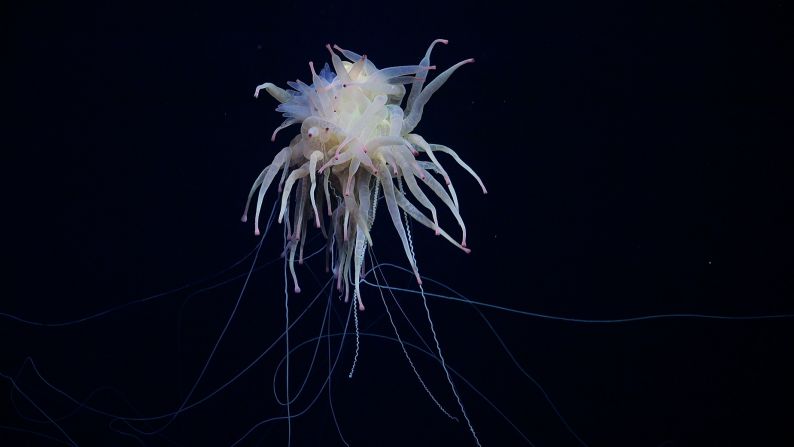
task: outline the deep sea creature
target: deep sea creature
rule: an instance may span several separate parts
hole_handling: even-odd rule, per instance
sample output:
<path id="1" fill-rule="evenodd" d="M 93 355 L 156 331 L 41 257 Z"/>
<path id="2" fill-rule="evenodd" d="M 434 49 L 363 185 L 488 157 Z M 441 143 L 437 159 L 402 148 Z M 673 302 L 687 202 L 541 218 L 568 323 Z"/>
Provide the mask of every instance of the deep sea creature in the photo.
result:
<path id="1" fill-rule="evenodd" d="M 450 156 L 477 180 L 485 194 L 486 190 L 478 175 L 449 147 L 428 142 L 414 131 L 430 98 L 459 67 L 475 61 L 469 58 L 452 66 L 425 85 L 428 73 L 437 67 L 430 65 L 430 55 L 435 44 L 448 42 L 438 38 L 430 46 L 419 64 L 378 69 L 368 57 L 327 44 L 334 70 L 327 64 L 317 73 L 311 61 L 312 84 L 307 84 L 299 80 L 287 83 L 291 89 L 286 90 L 269 83 L 257 86 L 254 97 L 263 89 L 281 103 L 276 109 L 287 119 L 272 133 L 273 142 L 279 131 L 294 124 L 300 124 L 300 131 L 260 174 L 251 188 L 242 220 L 246 222 L 250 201 L 259 188 L 255 217 L 255 234 L 260 235 L 258 222 L 264 195 L 276 177 L 280 175 L 278 186 L 281 198 L 278 222 L 286 221 L 287 247 L 290 269 L 296 292 L 300 292 L 294 266 L 296 253 L 301 264 L 308 223 L 310 219 L 326 238 L 326 266 L 335 274 L 338 290 L 343 290 L 347 302 L 352 285 L 354 303 L 363 311 L 359 288 L 366 246 L 373 244 L 370 234 L 382 188 L 389 215 L 398 233 L 416 279 L 421 284 L 413 253 L 411 238 L 400 217 L 400 210 L 466 252 L 466 228 L 459 211 L 459 202 L 449 176 L 437 158 L 438 152 Z M 459 243 L 440 227 L 436 208 L 419 184 L 424 184 L 452 213 L 462 232 Z M 407 198 L 403 183 L 416 201 L 430 212 L 430 218 Z M 401 106 L 406 93 L 405 84 L 412 85 L 405 106 Z M 349 60 L 344 62 L 334 50 Z M 434 175 L 444 180 L 443 186 Z M 426 160 L 418 159 L 424 153 Z"/>

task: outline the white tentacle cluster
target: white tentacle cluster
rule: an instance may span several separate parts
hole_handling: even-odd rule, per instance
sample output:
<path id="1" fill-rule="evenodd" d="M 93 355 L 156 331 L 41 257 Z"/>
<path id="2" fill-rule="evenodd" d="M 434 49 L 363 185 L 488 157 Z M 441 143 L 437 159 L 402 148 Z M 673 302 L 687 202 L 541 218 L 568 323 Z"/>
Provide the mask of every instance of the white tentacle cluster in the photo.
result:
<path id="1" fill-rule="evenodd" d="M 435 153 L 449 155 L 475 178 L 485 194 L 486 190 L 477 174 L 449 147 L 427 143 L 421 136 L 412 132 L 421 119 L 424 108 L 430 98 L 458 68 L 475 60 L 467 59 L 452 66 L 425 85 L 427 75 L 436 67 L 430 65 L 430 56 L 434 45 L 448 41 L 439 39 L 432 42 L 420 64 L 379 69 L 365 56 L 327 44 L 334 70 L 327 63 L 318 74 L 310 61 L 312 83 L 288 82 L 289 91 L 268 83 L 256 87 L 255 96 L 263 89 L 281 103 L 276 109 L 287 119 L 273 132 L 273 141 L 280 130 L 299 122 L 301 130 L 275 157 L 256 179 L 249 194 L 242 220 L 246 221 L 252 197 L 259 190 L 256 206 L 255 234 L 259 234 L 258 221 L 265 193 L 278 176 L 278 188 L 281 193 L 279 222 L 286 221 L 288 240 L 287 255 L 296 293 L 300 291 L 294 267 L 296 251 L 301 264 L 308 221 L 312 219 L 327 239 L 327 258 L 337 279 L 337 289 L 343 290 L 347 301 L 351 287 L 360 309 L 364 309 L 358 289 L 366 244 L 372 244 L 370 233 L 378 200 L 378 190 L 382 189 L 387 208 L 418 282 L 421 282 L 399 214 L 401 210 L 466 252 L 466 229 L 460 214 L 458 199 L 449 177 Z M 463 234 L 459 243 L 439 226 L 437 210 L 422 188 L 422 183 L 452 212 Z M 401 178 L 416 201 L 431 213 L 429 218 L 409 200 L 403 188 L 395 188 L 395 178 Z M 405 107 L 401 107 L 406 91 L 405 84 L 412 86 Z M 334 50 L 349 60 L 344 62 Z M 428 159 L 417 160 L 422 153 Z"/>

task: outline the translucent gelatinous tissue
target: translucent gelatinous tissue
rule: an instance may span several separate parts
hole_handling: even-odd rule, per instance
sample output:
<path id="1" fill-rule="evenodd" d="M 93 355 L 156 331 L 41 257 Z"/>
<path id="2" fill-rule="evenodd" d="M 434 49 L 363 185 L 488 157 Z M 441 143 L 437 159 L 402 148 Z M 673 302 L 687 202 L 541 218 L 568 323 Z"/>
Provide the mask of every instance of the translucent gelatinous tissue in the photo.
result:
<path id="1" fill-rule="evenodd" d="M 294 267 L 296 252 L 300 263 L 303 258 L 303 248 L 309 223 L 320 229 L 327 240 L 326 248 L 331 270 L 336 277 L 337 288 L 343 290 L 347 301 L 351 289 L 360 310 L 364 309 L 358 288 L 366 244 L 374 244 L 370 236 L 381 189 L 390 216 L 418 282 L 421 283 L 400 210 L 466 252 L 466 229 L 460 214 L 458 199 L 449 177 L 437 156 L 449 156 L 471 174 L 486 193 L 484 185 L 475 172 L 449 147 L 428 142 L 414 131 L 430 98 L 460 66 L 475 61 L 467 59 L 452 66 L 426 83 L 430 74 L 436 67 L 430 65 L 430 55 L 435 44 L 448 42 L 440 38 L 432 42 L 420 64 L 378 69 L 368 57 L 328 44 L 332 67 L 327 64 L 318 72 L 310 61 L 312 83 L 289 82 L 287 91 L 267 82 L 256 88 L 255 97 L 263 89 L 281 103 L 276 109 L 286 118 L 273 134 L 274 142 L 278 132 L 294 124 L 300 124 L 300 131 L 260 174 L 251 188 L 242 220 L 246 221 L 251 200 L 258 188 L 255 216 L 255 234 L 259 234 L 259 217 L 264 195 L 276 179 L 281 198 L 278 220 L 287 224 L 287 257 L 296 292 L 300 291 Z M 439 226 L 437 209 L 420 185 L 421 183 L 452 213 L 461 229 L 460 243 Z M 410 84 L 410 93 L 403 106 L 406 84 Z"/>

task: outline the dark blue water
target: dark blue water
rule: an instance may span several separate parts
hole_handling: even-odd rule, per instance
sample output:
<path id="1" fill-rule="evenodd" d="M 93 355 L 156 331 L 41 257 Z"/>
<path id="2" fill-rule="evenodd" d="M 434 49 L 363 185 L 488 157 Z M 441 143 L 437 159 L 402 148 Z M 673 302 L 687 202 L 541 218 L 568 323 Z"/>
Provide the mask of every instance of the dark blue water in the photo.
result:
<path id="1" fill-rule="evenodd" d="M 291 425 L 272 391 L 284 397 L 285 312 L 281 225 L 265 236 L 253 274 L 240 295 L 259 240 L 239 218 L 252 180 L 298 130 L 288 127 L 273 144 L 269 136 L 281 120 L 271 97 L 252 98 L 256 84 L 310 79 L 308 61 L 327 62 L 326 42 L 366 54 L 379 67 L 418 63 L 433 38 L 449 38 L 449 45 L 436 47 L 432 61 L 440 70 L 471 56 L 477 61 L 458 70 L 429 103 L 417 131 L 429 141 L 453 147 L 483 178 L 489 194 L 448 158 L 445 163 L 457 191 L 472 253 L 467 256 L 422 226 L 412 226 L 419 271 L 471 299 L 511 309 L 592 322 L 560 321 L 428 296 L 428 304 L 447 365 L 465 377 L 451 376 L 480 442 L 486 446 L 785 446 L 794 444 L 793 319 L 742 320 L 675 317 L 626 322 L 602 321 L 662 314 L 700 314 L 736 317 L 794 313 L 791 221 L 794 45 L 788 6 L 695 4 L 651 7 L 584 2 L 527 6 L 396 4 L 263 4 L 251 7 L 193 4 L 183 7 L 32 5 L 10 7 L 4 15 L 3 252 L 6 265 L 0 302 L 0 446 L 169 446 L 290 445 L 333 446 L 476 445 L 437 359 L 407 345 L 407 350 L 433 395 L 459 422 L 448 419 L 423 390 L 397 342 L 377 336 L 395 337 L 377 287 L 361 286 L 367 310 L 359 314 L 360 348 L 354 377 L 348 378 L 356 347 L 352 326 L 341 340 L 350 306 L 321 291 L 328 278 L 321 255 L 298 267 L 303 293 L 289 293 L 290 322 L 309 308 L 291 332 L 290 396 L 306 384 L 290 407 Z M 386 298 L 404 342 L 435 348 L 421 296 L 397 292 L 406 319 L 388 294 Z M 380 261 L 408 265 L 384 206 L 373 227 L 374 251 Z M 384 266 L 390 286 L 416 288 L 412 275 Z M 201 380 L 187 398 L 239 299 L 239 305 Z M 451 296 L 451 292 L 426 279 L 426 291 Z M 442 225 L 454 229 L 455 221 L 440 206 Z M 307 243 L 307 251 L 323 246 L 321 236 Z M 276 196 L 269 192 L 264 210 L 269 213 Z"/>

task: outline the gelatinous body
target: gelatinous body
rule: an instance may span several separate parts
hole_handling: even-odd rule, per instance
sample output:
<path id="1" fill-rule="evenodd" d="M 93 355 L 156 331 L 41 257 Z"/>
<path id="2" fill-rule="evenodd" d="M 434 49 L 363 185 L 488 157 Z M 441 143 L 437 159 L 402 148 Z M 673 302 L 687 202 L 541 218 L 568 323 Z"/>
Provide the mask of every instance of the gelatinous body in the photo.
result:
<path id="1" fill-rule="evenodd" d="M 243 217 L 246 222 L 249 204 L 257 190 L 255 233 L 259 234 L 259 217 L 264 196 L 269 187 L 277 181 L 281 199 L 278 220 L 287 224 L 287 255 L 296 293 L 300 291 L 294 267 L 296 254 L 300 263 L 303 259 L 303 248 L 309 223 L 320 229 L 327 238 L 327 252 L 331 270 L 337 278 L 337 286 L 348 298 L 351 290 L 360 310 L 364 309 L 358 289 L 366 245 L 373 243 L 370 235 L 381 189 L 389 213 L 418 282 L 422 283 L 410 247 L 410 238 L 400 217 L 400 210 L 466 252 L 466 231 L 455 190 L 437 155 L 450 156 L 473 176 L 487 192 L 479 177 L 453 150 L 443 145 L 431 144 L 413 131 L 421 119 L 424 108 L 430 98 L 460 66 L 474 61 L 468 59 L 455 64 L 426 84 L 427 75 L 436 67 L 430 65 L 430 55 L 435 44 L 448 42 L 439 38 L 432 43 L 419 64 L 379 69 L 365 56 L 327 44 L 333 68 L 327 64 L 318 73 L 310 61 L 312 83 L 288 82 L 289 91 L 268 83 L 256 87 L 255 96 L 263 89 L 281 103 L 277 108 L 286 119 L 273 133 L 273 141 L 279 131 L 294 124 L 300 124 L 300 131 L 260 174 L 251 188 Z M 440 227 L 436 207 L 424 191 L 422 185 L 451 211 L 461 230 L 460 243 Z M 411 84 L 410 93 L 402 106 L 407 84 Z M 348 60 L 344 62 L 334 49 Z"/>

